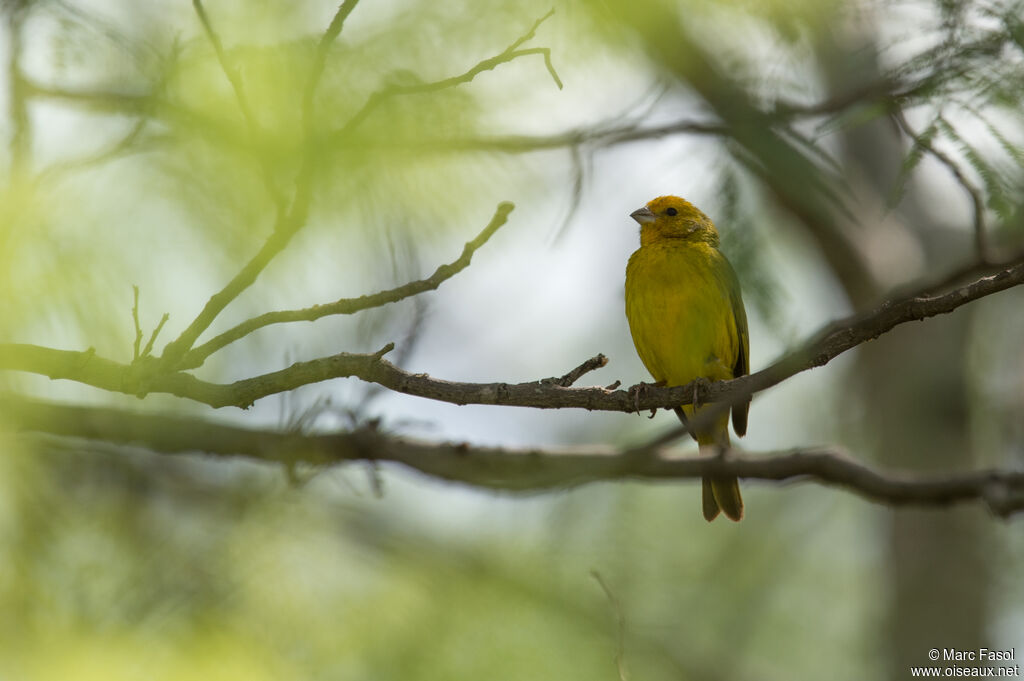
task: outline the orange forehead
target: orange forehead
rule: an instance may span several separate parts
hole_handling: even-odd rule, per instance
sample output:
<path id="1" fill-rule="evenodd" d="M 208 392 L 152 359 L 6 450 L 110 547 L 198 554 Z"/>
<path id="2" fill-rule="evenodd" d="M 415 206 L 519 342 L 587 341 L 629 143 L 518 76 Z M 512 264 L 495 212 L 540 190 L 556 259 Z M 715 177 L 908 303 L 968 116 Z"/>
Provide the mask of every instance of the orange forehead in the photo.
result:
<path id="1" fill-rule="evenodd" d="M 682 198 L 675 196 L 667 195 L 658 197 L 652 200 L 647 204 L 647 208 L 657 215 L 672 207 L 676 209 L 679 215 L 686 217 L 697 216 L 702 216 L 701 212 L 694 205 Z"/>

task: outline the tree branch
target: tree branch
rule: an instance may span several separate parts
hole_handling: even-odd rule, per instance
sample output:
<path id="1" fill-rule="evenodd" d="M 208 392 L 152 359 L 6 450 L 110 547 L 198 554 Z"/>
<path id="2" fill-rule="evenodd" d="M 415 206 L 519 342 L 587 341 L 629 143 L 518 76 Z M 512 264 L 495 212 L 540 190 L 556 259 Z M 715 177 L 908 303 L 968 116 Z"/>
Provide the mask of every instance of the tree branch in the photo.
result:
<path id="1" fill-rule="evenodd" d="M 132 153 L 139 153 L 147 148 L 137 143 L 149 121 L 144 116 L 135 123 L 124 137 L 106 147 L 86 156 L 59 161 L 42 169 L 36 176 L 36 180 L 41 183 L 55 182 L 77 171 L 81 171 L 101 165 Z"/>
<path id="2" fill-rule="evenodd" d="M 607 357 L 601 353 L 584 362 L 566 374 L 557 379 L 546 379 L 551 383 L 563 387 L 570 387 L 585 374 L 607 365 L 608 361 Z"/>
<path id="3" fill-rule="evenodd" d="M 637 454 L 656 450 L 712 422 L 725 411 L 756 393 L 773 386 L 802 371 L 823 365 L 847 350 L 874 339 L 901 324 L 947 313 L 967 303 L 1024 283 L 1024 253 L 998 265 L 976 262 L 953 273 L 961 276 L 968 272 L 996 271 L 943 294 L 934 293 L 953 281 L 952 275 L 939 283 L 929 283 L 902 298 L 884 303 L 874 310 L 850 316 L 824 327 L 800 348 L 758 372 L 732 381 L 713 383 L 705 396 L 698 397 L 701 403 L 716 402 L 688 424 L 674 428 L 633 451 Z"/>
<path id="4" fill-rule="evenodd" d="M 712 121 L 682 120 L 655 126 L 642 126 L 635 124 L 612 124 L 616 121 L 606 121 L 587 129 L 578 129 L 547 135 L 508 135 L 405 140 L 379 140 L 380 144 L 395 144 L 423 149 L 443 151 L 475 151 L 513 153 L 527 153 L 587 145 L 600 148 L 659 139 L 677 134 L 730 135 L 730 128 L 723 123 Z M 795 120 L 833 115 L 851 107 L 879 102 L 892 104 L 912 98 L 918 93 L 920 86 L 900 87 L 898 83 L 882 82 L 864 86 L 831 98 L 808 104 L 801 104 L 779 100 L 773 109 L 764 113 L 765 119 L 777 124 L 791 123 Z"/>
<path id="5" fill-rule="evenodd" d="M 132 317 L 134 323 L 135 335 L 133 346 L 133 361 L 137 360 L 140 356 L 143 333 L 140 325 L 138 308 L 139 294 L 139 289 L 137 285 L 132 285 L 133 295 L 133 305 L 131 309 Z"/>
<path id="6" fill-rule="evenodd" d="M 15 178 L 19 178 L 29 170 L 32 142 L 32 119 L 29 113 L 27 95 L 22 67 L 23 31 L 24 21 L 29 8 L 29 4 L 14 4 L 5 8 L 7 28 L 9 39 L 6 68 L 8 84 L 8 111 L 11 123 L 11 131 L 9 143 L 10 159 L 10 175 Z"/>
<path id="7" fill-rule="evenodd" d="M 358 0 L 344 0 L 336 12 L 330 24 L 318 43 L 312 64 L 303 93 L 302 108 L 304 125 L 308 131 L 311 126 L 311 118 L 314 96 L 325 68 L 328 51 L 341 32 L 345 21 L 358 4 Z"/>
<path id="8" fill-rule="evenodd" d="M 307 162 L 311 163 L 312 153 L 314 98 L 324 71 L 329 50 L 342 31 L 345 22 L 360 0 L 344 0 L 338 8 L 327 29 L 316 46 L 312 65 L 308 74 L 302 97 L 301 108 L 302 122 L 306 138 L 307 154 Z"/>
<path id="9" fill-rule="evenodd" d="M 247 408 L 257 399 L 333 378 L 356 377 L 403 393 L 461 405 L 476 404 L 548 408 L 581 408 L 591 410 L 629 412 L 691 404 L 695 397 L 702 403 L 717 402 L 716 409 L 725 409 L 800 372 L 824 365 L 843 352 L 875 339 L 898 325 L 950 312 L 963 305 L 1024 283 L 1024 257 L 1013 265 L 940 295 L 913 295 L 827 325 L 796 350 L 759 372 L 729 381 L 660 388 L 649 385 L 644 391 L 611 390 L 599 387 L 575 388 L 561 386 L 565 376 L 515 384 L 452 382 L 404 371 L 382 358 L 392 346 L 371 354 L 344 353 L 294 364 L 284 369 L 226 384 L 209 383 L 185 372 L 154 371 L 151 361 L 126 365 L 86 352 L 61 351 L 32 345 L 0 344 L 0 369 L 24 371 L 73 380 L 107 390 L 142 396 L 148 393 L 168 393 L 217 407 L 232 406 Z M 679 437 L 687 431 L 682 430 L 671 437 Z"/>
<path id="10" fill-rule="evenodd" d="M 160 369 L 165 372 L 179 368 L 181 360 L 202 334 L 226 306 L 251 285 L 271 260 L 287 246 L 294 234 L 306 224 L 311 200 L 314 165 L 314 155 L 307 149 L 295 182 L 295 190 L 290 209 L 276 193 L 271 180 L 267 182 L 277 205 L 277 213 L 273 232 L 260 250 L 224 288 L 209 299 L 201 312 L 181 335 L 166 346 L 160 358 Z M 309 78 L 306 96 L 311 103 L 323 68 L 322 55 L 340 32 L 345 19 L 358 0 L 346 0 L 338 11 L 318 45 L 318 55 Z M 199 11 L 202 7 L 198 0 L 194 0 Z"/>
<path id="11" fill-rule="evenodd" d="M 282 251 L 305 222 L 308 209 L 309 193 L 308 182 L 302 182 L 299 187 L 300 192 L 294 200 L 292 210 L 287 211 L 279 204 L 274 230 L 257 253 L 219 292 L 210 297 L 200 313 L 182 333 L 165 347 L 161 357 L 162 367 L 166 370 L 175 369 L 183 356 L 226 306 L 252 284 L 273 258 Z"/>
<path id="12" fill-rule="evenodd" d="M 193 7 L 214 50 L 222 71 L 230 83 L 240 110 L 252 133 L 256 134 L 259 130 L 257 122 L 249 105 L 238 70 L 232 67 L 229 62 L 218 34 L 214 30 L 201 0 L 193 0 Z"/>
<path id="13" fill-rule="evenodd" d="M 389 85 L 373 93 L 359 110 L 339 129 L 328 137 L 331 144 L 348 138 L 351 134 L 368 116 L 372 111 L 389 98 L 396 96 L 430 93 L 471 82 L 477 75 L 520 57 L 535 54 L 543 54 L 546 66 L 557 86 L 562 90 L 563 84 L 551 64 L 549 48 L 532 48 L 521 50 L 516 49 L 522 44 L 533 37 L 539 25 L 553 14 L 553 9 L 536 21 L 529 31 L 519 38 L 501 53 L 493 57 L 481 61 L 462 74 L 438 81 L 408 85 Z"/>
<path id="14" fill-rule="evenodd" d="M 55 101 L 67 105 L 72 105 L 87 111 L 128 115 L 140 114 L 151 108 L 156 98 L 151 92 L 121 92 L 108 90 L 70 89 L 44 84 L 23 76 L 20 82 L 27 96 Z"/>
<path id="15" fill-rule="evenodd" d="M 728 134 L 728 129 L 720 123 L 689 120 L 684 120 L 668 124 L 643 127 L 633 124 L 591 129 L 576 129 L 550 135 L 506 135 L 425 139 L 373 140 L 373 144 L 392 145 L 408 148 L 435 151 L 469 151 L 515 153 L 525 153 L 583 146 L 608 147 L 625 143 L 645 141 L 680 134 L 723 135 Z"/>
<path id="16" fill-rule="evenodd" d="M 146 357 L 150 356 L 152 349 L 159 334 L 163 327 L 169 319 L 169 313 L 164 313 L 159 322 L 151 334 L 142 352 L 142 356 Z"/>
<path id="17" fill-rule="evenodd" d="M 902 110 L 896 108 L 892 115 L 898 126 L 904 133 L 910 137 L 914 144 L 925 151 L 947 168 L 957 182 L 968 194 L 973 206 L 973 221 L 975 248 L 977 259 L 981 262 L 987 262 L 988 256 L 987 229 L 985 223 L 985 206 L 982 191 L 968 179 L 959 165 L 948 155 L 940 150 L 928 139 L 914 131 L 907 120 Z"/>
<path id="18" fill-rule="evenodd" d="M 9 395 L 0 395 L 0 411 L 15 430 L 137 446 L 164 454 L 199 453 L 224 457 L 240 456 L 267 462 L 305 463 L 320 466 L 360 460 L 394 462 L 437 478 L 488 489 L 532 493 L 570 488 L 596 481 L 621 480 L 688 480 L 711 476 L 734 475 L 750 480 L 785 482 L 812 481 L 850 491 L 869 500 L 893 506 L 939 507 L 971 501 L 983 501 L 995 514 L 1005 517 L 1024 508 L 1024 472 L 992 469 L 922 476 L 878 471 L 834 452 L 813 450 L 768 453 L 754 457 L 746 456 L 681 458 L 637 457 L 600 447 L 554 450 L 477 447 L 462 443 L 428 443 L 392 435 L 367 427 L 350 432 L 311 434 L 250 429 L 218 424 L 193 417 L 143 414 L 127 410 L 57 405 Z"/>
<path id="19" fill-rule="evenodd" d="M 437 289 L 443 282 L 462 271 L 470 264 L 473 254 L 490 239 L 493 234 L 505 223 L 514 206 L 511 202 L 501 202 L 488 225 L 472 240 L 466 243 L 460 257 L 452 262 L 438 267 L 430 277 L 410 282 L 398 287 L 355 298 L 343 298 L 333 302 L 302 309 L 268 312 L 245 321 L 188 352 L 180 361 L 181 369 L 191 369 L 201 366 L 210 355 L 258 329 L 272 324 L 302 321 L 313 321 L 329 315 L 349 314 L 395 302 L 424 292 Z"/>

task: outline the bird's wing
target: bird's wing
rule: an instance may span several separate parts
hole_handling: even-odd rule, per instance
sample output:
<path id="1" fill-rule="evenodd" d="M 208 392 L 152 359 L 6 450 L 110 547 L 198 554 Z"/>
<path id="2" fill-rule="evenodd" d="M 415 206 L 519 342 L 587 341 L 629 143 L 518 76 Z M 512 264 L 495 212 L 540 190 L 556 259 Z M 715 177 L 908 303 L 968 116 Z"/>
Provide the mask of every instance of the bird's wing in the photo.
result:
<path id="1" fill-rule="evenodd" d="M 749 362 L 749 336 L 748 325 L 739 282 L 734 270 L 726 260 L 729 281 L 730 301 L 739 344 L 739 349 L 733 371 L 733 377 L 737 378 L 748 374 L 750 369 Z M 750 399 L 749 396 L 746 400 L 733 406 L 732 413 L 733 426 L 737 436 L 743 436 L 746 431 Z"/>

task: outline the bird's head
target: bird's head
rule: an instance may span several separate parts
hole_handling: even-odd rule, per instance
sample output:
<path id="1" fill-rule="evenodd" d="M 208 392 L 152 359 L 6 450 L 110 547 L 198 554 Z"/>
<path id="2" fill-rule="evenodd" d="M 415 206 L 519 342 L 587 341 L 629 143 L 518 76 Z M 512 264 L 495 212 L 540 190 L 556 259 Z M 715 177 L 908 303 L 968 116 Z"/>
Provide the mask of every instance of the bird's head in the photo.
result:
<path id="1" fill-rule="evenodd" d="M 689 202 L 677 196 L 660 196 L 629 215 L 641 225 L 641 244 L 645 245 L 667 239 L 678 239 L 690 241 L 704 241 L 717 248 L 719 241 L 718 233 L 710 218 Z"/>

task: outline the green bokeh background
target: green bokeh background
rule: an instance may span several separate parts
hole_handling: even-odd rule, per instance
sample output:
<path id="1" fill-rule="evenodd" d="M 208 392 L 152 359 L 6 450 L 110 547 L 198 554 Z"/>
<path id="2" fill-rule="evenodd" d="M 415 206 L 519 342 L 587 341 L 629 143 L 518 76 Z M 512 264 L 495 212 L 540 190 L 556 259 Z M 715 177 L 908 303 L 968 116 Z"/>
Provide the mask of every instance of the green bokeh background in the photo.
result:
<path id="1" fill-rule="evenodd" d="M 329 3 L 208 3 L 207 9 L 255 116 L 247 122 L 189 3 L 6 1 L 3 185 L 0 189 L 0 342 L 26 342 L 131 360 L 133 284 L 140 288 L 139 318 L 146 335 L 168 313 L 158 352 L 263 243 L 273 226 L 275 192 L 288 197 L 306 149 L 317 167 L 309 224 L 203 338 L 263 311 L 308 306 L 401 284 L 455 258 L 503 199 L 518 204 L 509 222 L 475 257 L 472 266 L 433 293 L 351 317 L 264 329 L 212 356 L 196 375 L 226 382 L 339 351 L 368 352 L 395 340 L 397 363 L 444 379 L 511 382 L 561 374 L 599 351 L 613 362 L 582 382 L 632 384 L 647 378 L 631 347 L 622 311 L 622 270 L 637 238 L 627 214 L 660 193 L 684 194 L 716 219 L 741 278 L 751 318 L 753 369 L 760 369 L 816 329 L 856 307 L 810 235 L 751 170 L 749 152 L 717 135 L 673 135 L 604 149 L 598 142 L 509 151 L 507 137 L 716 119 L 690 70 L 660 49 L 685 34 L 757 105 L 819 101 L 861 85 L 862 65 L 912 78 L 944 57 L 952 74 L 907 115 L 924 131 L 938 109 L 957 127 L 936 136 L 984 192 L 995 245 L 1018 245 L 1022 170 L 1020 6 L 1010 2 L 560 3 L 525 47 L 548 47 L 565 89 L 557 88 L 538 54 L 512 60 L 455 89 L 389 98 L 348 138 L 331 137 L 376 90 L 449 78 L 504 50 L 552 7 L 536 3 L 360 2 L 328 56 L 305 144 L 301 99 L 316 44 L 336 8 Z M 701 520 L 696 484 L 602 483 L 564 492 L 517 496 L 451 486 L 390 465 L 301 470 L 296 485 L 282 467 L 149 452 L 19 433 L 0 424 L 0 679 L 829 679 L 909 678 L 908 663 L 926 664 L 927 647 L 1024 648 L 1024 545 L 1018 519 L 997 520 L 978 505 L 952 510 L 894 510 L 821 485 L 744 484 L 749 516 L 739 525 Z M 894 332 L 820 369 L 802 374 L 754 400 L 747 449 L 765 451 L 827 443 L 880 467 L 943 470 L 1022 465 L 1024 405 L 1021 293 L 1011 290 L 939 319 Z M 396 433 L 493 445 L 637 444 L 673 426 L 673 418 L 438 405 L 339 379 L 259 401 L 250 411 L 209 409 L 159 394 L 137 399 L 32 375 L 2 372 L 0 389 L 62 402 L 180 413 L 255 427 L 343 428 L 375 418 Z M 936 276 L 971 253 L 970 203 L 942 166 L 891 139 L 884 112 L 869 103 L 793 126 L 837 161 L 819 164 L 858 221 L 844 224 L 884 288 Z M 990 33 L 1004 37 L 997 49 L 955 52 Z M 943 44 L 950 54 L 915 57 Z"/>

